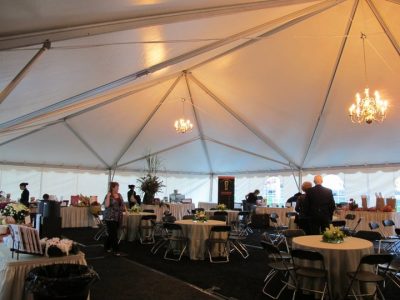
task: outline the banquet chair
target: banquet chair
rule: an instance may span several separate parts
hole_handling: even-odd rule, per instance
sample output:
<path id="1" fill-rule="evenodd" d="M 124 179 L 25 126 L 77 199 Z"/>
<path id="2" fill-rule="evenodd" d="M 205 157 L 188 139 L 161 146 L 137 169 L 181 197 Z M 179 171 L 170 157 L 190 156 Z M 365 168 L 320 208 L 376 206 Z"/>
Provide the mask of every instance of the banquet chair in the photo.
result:
<path id="1" fill-rule="evenodd" d="M 382 240 L 382 236 L 379 232 L 375 231 L 368 231 L 360 230 L 355 233 L 354 237 L 364 239 L 369 241 L 373 243 L 374 245 L 375 254 L 380 252 L 380 241 Z"/>
<path id="2" fill-rule="evenodd" d="M 190 215 L 185 215 L 181 218 L 184 220 L 193 220 L 195 216 L 196 215 L 188 214 Z"/>
<path id="3" fill-rule="evenodd" d="M 191 214 L 195 214 L 201 211 L 205 211 L 205 209 L 203 208 L 196 208 L 191 210 Z"/>
<path id="4" fill-rule="evenodd" d="M 276 213 L 271 213 L 269 216 L 270 222 L 275 229 L 279 231 L 281 231 L 289 228 L 287 227 L 289 226 L 283 225 L 280 222 L 279 215 Z"/>
<path id="5" fill-rule="evenodd" d="M 390 219 L 385 219 L 387 220 L 382 220 L 382 226 L 383 224 L 384 228 L 388 228 L 393 227 L 391 228 L 395 229 L 395 225 L 394 221 Z M 386 238 L 395 239 L 399 239 L 398 235 L 392 236 L 394 235 L 388 235 L 390 236 L 386 236 Z"/>
<path id="6" fill-rule="evenodd" d="M 346 224 L 346 220 L 334 220 L 333 219 L 332 224 L 334 227 L 339 227 L 342 231 L 345 228 Z"/>
<path id="7" fill-rule="evenodd" d="M 284 236 L 282 236 L 282 238 L 278 240 L 276 240 L 276 236 L 274 235 L 270 235 L 272 234 L 267 231 L 261 235 L 261 242 L 265 242 L 270 243 L 279 249 L 280 251 L 280 253 L 283 259 L 287 260 L 291 260 L 291 254 L 285 251 L 280 250 L 283 248 L 285 248 L 286 251 L 286 246 L 284 240 Z"/>
<path id="8" fill-rule="evenodd" d="M 231 226 L 233 227 L 232 232 L 241 236 L 246 236 L 250 233 L 254 233 L 253 232 L 249 225 L 251 224 L 250 217 L 250 212 L 246 211 L 239 211 L 238 215 L 236 220 L 231 222 Z"/>
<path id="9" fill-rule="evenodd" d="M 399 245 L 400 240 L 396 237 L 393 238 L 389 236 L 390 237 L 385 236 L 385 235 L 380 229 L 379 223 L 371 221 L 373 222 L 369 222 L 369 226 L 371 230 L 378 230 L 377 232 L 381 233 L 381 238 L 379 242 L 379 252 L 378 250 L 379 254 L 382 250 L 386 252 L 398 252 L 400 247 L 400 243 Z"/>
<path id="10" fill-rule="evenodd" d="M 160 236 L 155 242 L 153 246 L 150 251 L 152 254 L 156 254 L 160 248 L 166 245 L 168 241 L 168 232 L 167 228 L 166 223 L 175 223 L 176 219 L 177 218 L 171 215 L 167 215 L 162 218 L 162 226 L 160 232 Z"/>
<path id="11" fill-rule="evenodd" d="M 386 278 L 387 278 L 398 288 L 400 288 L 400 258 L 399 256 L 395 256 L 391 263 L 389 265 L 386 274 Z M 382 271 L 383 268 L 383 270 L 388 266 L 385 264 L 381 265 L 378 265 L 379 271 Z"/>
<path id="12" fill-rule="evenodd" d="M 188 240 L 183 233 L 182 228 L 179 224 L 171 223 L 167 223 L 164 225 L 167 233 L 167 247 L 164 253 L 164 259 L 168 260 L 179 261 L 184 253 L 186 249 L 188 244 Z M 169 255 L 170 251 L 173 254 L 177 253 L 177 256 L 173 256 Z"/>
<path id="13" fill-rule="evenodd" d="M 382 299 L 386 299 L 385 298 L 379 285 L 381 284 L 383 286 L 388 268 L 390 264 L 393 259 L 393 255 L 389 254 L 369 254 L 371 255 L 366 255 L 361 258 L 358 266 L 355 272 L 348 272 L 347 275 L 350 280 L 350 282 L 345 295 L 347 297 L 351 292 L 353 296 L 357 299 L 358 296 L 364 297 L 365 296 L 371 296 L 376 297 L 377 291 Z M 353 288 L 353 284 L 356 282 L 361 283 L 375 283 L 375 288 L 373 294 L 356 294 L 356 292 Z M 373 266 L 373 271 L 365 271 L 365 265 Z M 386 267 L 379 270 L 381 271 L 378 275 L 378 265 L 386 265 Z"/>
<path id="14" fill-rule="evenodd" d="M 229 234 L 231 230 L 231 226 L 213 226 L 210 231 L 209 237 L 206 242 L 209 259 L 211 263 L 224 263 L 229 262 L 229 256 L 230 252 L 229 245 Z M 217 251 L 218 256 L 213 255 Z"/>
<path id="15" fill-rule="evenodd" d="M 284 239 L 287 251 L 289 254 L 292 248 L 292 242 L 293 238 L 306 235 L 303 229 L 288 229 L 283 231 L 283 235 L 285 239 Z"/>
<path id="16" fill-rule="evenodd" d="M 278 299 L 282 293 L 289 285 L 293 287 L 289 282 L 290 277 L 294 283 L 295 279 L 293 278 L 291 273 L 294 269 L 293 264 L 282 257 L 281 253 L 277 247 L 272 244 L 265 241 L 261 241 L 261 245 L 268 255 L 269 261 L 267 265 L 270 269 L 264 280 L 265 283 L 262 292 L 269 297 L 273 299 Z M 275 287 L 276 282 L 272 281 L 276 276 L 280 276 L 280 282 L 284 284 L 276 295 L 273 295 L 269 293 L 271 289 L 269 286 L 271 282 L 271 287 Z"/>
<path id="17" fill-rule="evenodd" d="M 139 225 L 139 233 L 140 243 L 143 244 L 154 244 L 155 240 L 154 236 L 155 228 L 156 216 L 154 215 L 143 215 L 141 218 Z"/>
<path id="18" fill-rule="evenodd" d="M 292 299 L 295 299 L 297 291 L 300 289 L 301 290 L 322 294 L 321 299 L 323 300 L 326 294 L 332 300 L 328 280 L 328 273 L 325 267 L 324 258 L 322 254 L 318 252 L 309 250 L 299 249 L 293 249 L 291 252 L 294 269 L 295 278 L 296 286 L 293 295 Z M 323 289 L 319 290 L 303 287 L 303 279 L 307 279 L 313 281 L 318 280 L 318 279 L 323 281 Z M 312 261 L 314 266 L 315 263 L 319 267 L 314 267 L 304 266 L 300 263 L 305 261 Z"/>
<path id="19" fill-rule="evenodd" d="M 357 231 L 356 230 L 359 225 L 363 219 L 360 217 L 354 227 L 351 229 L 347 227 L 346 227 L 343 229 L 344 233 L 348 236 L 353 236 L 355 235 Z M 349 214 L 344 218 L 347 220 L 354 220 L 355 216 L 356 215 Z M 348 217 L 350 216 L 354 216 L 354 218 L 352 217 Z M 354 219 L 351 219 L 352 218 Z"/>
<path id="20" fill-rule="evenodd" d="M 150 213 L 155 213 L 154 209 L 143 209 L 143 212 Z"/>

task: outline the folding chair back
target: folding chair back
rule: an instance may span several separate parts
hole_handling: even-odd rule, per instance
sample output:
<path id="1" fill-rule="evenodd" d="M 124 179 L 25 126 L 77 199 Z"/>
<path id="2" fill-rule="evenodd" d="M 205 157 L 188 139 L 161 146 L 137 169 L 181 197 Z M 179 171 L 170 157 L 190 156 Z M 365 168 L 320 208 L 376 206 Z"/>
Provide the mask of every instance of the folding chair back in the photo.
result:
<path id="1" fill-rule="evenodd" d="M 228 212 L 224 211 L 215 211 L 214 214 L 215 217 L 217 215 L 228 216 Z"/>
<path id="2" fill-rule="evenodd" d="M 213 226 L 210 231 L 208 240 L 207 241 L 207 248 L 210 262 L 215 263 L 220 263 L 229 262 L 229 256 L 230 252 L 229 247 L 229 234 L 231 230 L 231 226 Z"/>
<path id="3" fill-rule="evenodd" d="M 155 209 L 143 209 L 143 212 L 152 213 L 156 212 L 153 210 Z"/>
<path id="4" fill-rule="evenodd" d="M 155 243 L 154 234 L 155 229 L 156 215 L 143 215 L 141 218 L 139 225 L 139 232 L 140 242 L 143 244 L 153 244 Z"/>
<path id="5" fill-rule="evenodd" d="M 187 247 L 188 241 L 188 240 L 184 235 L 182 229 L 182 228 L 179 224 L 173 223 L 166 223 L 165 222 L 164 227 L 167 233 L 167 246 L 166 250 L 164 254 L 164 259 L 169 260 L 180 261 L 181 258 Z M 179 255 L 178 257 L 169 255 L 170 252 L 174 253 L 174 249 L 179 251 Z"/>
<path id="6" fill-rule="evenodd" d="M 332 220 L 332 225 L 335 227 L 345 227 L 346 225 L 346 221 L 344 220 L 334 220 L 333 222 Z"/>
<path id="7" fill-rule="evenodd" d="M 184 220 L 193 220 L 195 216 L 196 215 L 190 214 L 192 215 L 185 215 L 181 218 Z"/>
<path id="8" fill-rule="evenodd" d="M 225 215 L 215 215 L 215 214 L 209 217 L 210 220 L 214 220 L 226 222 L 227 220 L 227 216 Z"/>
<path id="9" fill-rule="evenodd" d="M 287 250 L 288 254 L 292 248 L 292 241 L 294 237 L 302 236 L 306 235 L 304 231 L 301 229 L 288 229 L 283 231 L 283 235 L 285 238 L 285 242 Z"/>
<path id="10" fill-rule="evenodd" d="M 348 220 L 354 220 L 356 217 L 356 215 L 354 214 L 346 214 L 345 219 Z"/>

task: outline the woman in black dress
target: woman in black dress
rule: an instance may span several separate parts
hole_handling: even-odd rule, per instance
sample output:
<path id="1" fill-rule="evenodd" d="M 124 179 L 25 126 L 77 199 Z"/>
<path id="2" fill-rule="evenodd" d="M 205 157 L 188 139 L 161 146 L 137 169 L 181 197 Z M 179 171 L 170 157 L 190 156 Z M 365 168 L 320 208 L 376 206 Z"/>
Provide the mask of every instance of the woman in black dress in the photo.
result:
<path id="1" fill-rule="evenodd" d="M 29 207 L 29 192 L 27 188 L 25 187 L 29 184 L 24 182 L 22 183 L 20 183 L 20 188 L 22 191 L 21 195 L 20 202 L 21 203 L 27 207 Z"/>

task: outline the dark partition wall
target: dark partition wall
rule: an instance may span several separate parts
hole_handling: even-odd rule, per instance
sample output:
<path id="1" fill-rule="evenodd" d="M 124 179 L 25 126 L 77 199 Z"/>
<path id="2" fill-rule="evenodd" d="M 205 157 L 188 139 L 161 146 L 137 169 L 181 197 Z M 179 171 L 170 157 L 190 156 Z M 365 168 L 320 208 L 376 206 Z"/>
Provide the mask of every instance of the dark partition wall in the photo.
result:
<path id="1" fill-rule="evenodd" d="M 235 178 L 231 176 L 219 176 L 218 179 L 218 204 L 225 204 L 229 209 L 233 209 L 234 207 L 234 188 Z"/>

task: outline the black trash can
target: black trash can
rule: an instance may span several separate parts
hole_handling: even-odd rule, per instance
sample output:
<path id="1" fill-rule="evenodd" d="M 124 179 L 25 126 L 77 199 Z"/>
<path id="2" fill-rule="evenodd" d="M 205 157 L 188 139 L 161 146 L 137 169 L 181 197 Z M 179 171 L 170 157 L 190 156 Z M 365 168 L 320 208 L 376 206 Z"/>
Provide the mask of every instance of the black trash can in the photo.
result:
<path id="1" fill-rule="evenodd" d="M 87 300 L 91 285 L 99 279 L 97 272 L 90 266 L 74 264 L 54 264 L 34 268 L 29 272 L 25 281 L 25 289 L 33 294 L 35 300 L 48 300 L 52 299 L 75 300 Z"/>

